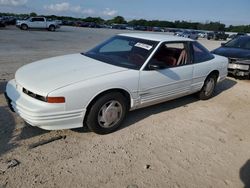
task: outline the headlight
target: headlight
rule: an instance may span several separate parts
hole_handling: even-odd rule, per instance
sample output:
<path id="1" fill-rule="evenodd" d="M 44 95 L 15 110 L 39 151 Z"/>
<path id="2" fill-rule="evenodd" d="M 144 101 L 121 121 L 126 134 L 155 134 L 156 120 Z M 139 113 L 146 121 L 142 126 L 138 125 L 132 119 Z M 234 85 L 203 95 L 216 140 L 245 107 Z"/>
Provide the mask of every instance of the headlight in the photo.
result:
<path id="1" fill-rule="evenodd" d="M 237 61 L 236 59 L 236 63 L 243 64 L 250 64 L 250 60 L 242 60 L 238 59 Z"/>
<path id="2" fill-rule="evenodd" d="M 229 61 L 228 68 L 234 69 L 249 70 L 250 63 L 250 59 L 241 59 L 233 58 L 229 58 Z"/>
<path id="3" fill-rule="evenodd" d="M 235 64 L 228 64 L 228 68 L 230 69 L 234 69 L 245 70 L 249 70 L 249 65 Z"/>
<path id="4" fill-rule="evenodd" d="M 24 88 L 23 89 L 23 93 L 24 93 L 30 96 L 31 97 L 44 102 L 51 103 L 65 103 L 65 97 L 59 96 L 61 97 L 45 97 L 34 93 Z"/>

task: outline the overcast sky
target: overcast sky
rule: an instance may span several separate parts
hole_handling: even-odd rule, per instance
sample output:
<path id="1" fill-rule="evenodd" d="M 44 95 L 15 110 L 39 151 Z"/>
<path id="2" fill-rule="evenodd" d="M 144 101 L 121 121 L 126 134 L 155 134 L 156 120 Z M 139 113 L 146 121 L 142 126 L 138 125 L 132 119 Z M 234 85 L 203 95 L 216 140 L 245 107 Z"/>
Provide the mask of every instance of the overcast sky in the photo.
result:
<path id="1" fill-rule="evenodd" d="M 237 0 L 232 1 L 220 0 L 179 0 L 175 1 L 159 0 L 69 0 L 4 0 L 0 0 L 0 12 L 26 13 L 35 12 L 39 14 L 46 14 L 65 15 L 77 17 L 98 16 L 108 19 L 118 15 L 125 17 L 128 20 L 141 18 L 151 20 L 156 19 L 173 21 L 174 20 L 199 21 L 199 22 L 214 21 L 219 21 L 228 25 L 231 24 L 235 25 L 244 24 L 250 24 L 250 0 Z"/>

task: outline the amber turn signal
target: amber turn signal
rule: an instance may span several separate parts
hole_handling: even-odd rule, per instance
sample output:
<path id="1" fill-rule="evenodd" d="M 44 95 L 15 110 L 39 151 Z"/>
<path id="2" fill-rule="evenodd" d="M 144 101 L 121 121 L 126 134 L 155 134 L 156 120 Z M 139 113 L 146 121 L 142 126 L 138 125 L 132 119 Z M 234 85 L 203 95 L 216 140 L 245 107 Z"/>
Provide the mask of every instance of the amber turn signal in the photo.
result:
<path id="1" fill-rule="evenodd" d="M 47 97 L 47 102 L 50 103 L 65 103 L 65 98 L 63 97 Z"/>

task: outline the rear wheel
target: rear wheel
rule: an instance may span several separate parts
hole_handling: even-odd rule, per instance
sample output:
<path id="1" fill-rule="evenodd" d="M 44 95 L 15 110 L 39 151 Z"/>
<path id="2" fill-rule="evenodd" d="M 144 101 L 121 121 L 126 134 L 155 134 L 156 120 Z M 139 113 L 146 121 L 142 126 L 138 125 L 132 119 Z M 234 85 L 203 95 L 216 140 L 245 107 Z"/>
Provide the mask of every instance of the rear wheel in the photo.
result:
<path id="1" fill-rule="evenodd" d="M 206 100 L 212 97 L 214 93 L 214 91 L 217 81 L 217 76 L 214 74 L 211 75 L 206 78 L 206 79 L 202 88 L 198 94 L 198 98 L 202 100 Z"/>
<path id="2" fill-rule="evenodd" d="M 127 112 L 128 108 L 127 104 L 126 99 L 121 93 L 117 92 L 111 92 L 113 93 L 108 93 L 97 99 L 91 107 L 87 115 L 86 122 L 87 125 L 90 130 L 98 134 L 107 134 L 112 132 L 116 130 L 121 124 Z"/>

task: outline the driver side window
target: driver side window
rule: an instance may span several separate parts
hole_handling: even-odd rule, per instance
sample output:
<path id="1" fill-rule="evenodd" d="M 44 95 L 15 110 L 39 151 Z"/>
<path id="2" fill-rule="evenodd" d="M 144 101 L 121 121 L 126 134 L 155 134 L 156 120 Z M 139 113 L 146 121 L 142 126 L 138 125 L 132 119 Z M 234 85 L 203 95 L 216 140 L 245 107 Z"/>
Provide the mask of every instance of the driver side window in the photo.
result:
<path id="1" fill-rule="evenodd" d="M 181 66 L 187 64 L 188 64 L 188 54 L 187 47 L 186 43 L 180 42 L 172 42 L 170 43 L 166 43 L 162 44 L 152 58 L 149 63 L 149 70 L 151 65 L 157 67 L 159 67 L 159 69 L 163 69 L 173 67 Z"/>

